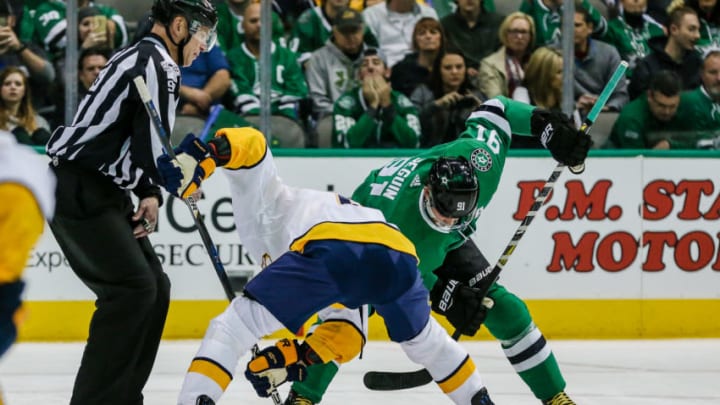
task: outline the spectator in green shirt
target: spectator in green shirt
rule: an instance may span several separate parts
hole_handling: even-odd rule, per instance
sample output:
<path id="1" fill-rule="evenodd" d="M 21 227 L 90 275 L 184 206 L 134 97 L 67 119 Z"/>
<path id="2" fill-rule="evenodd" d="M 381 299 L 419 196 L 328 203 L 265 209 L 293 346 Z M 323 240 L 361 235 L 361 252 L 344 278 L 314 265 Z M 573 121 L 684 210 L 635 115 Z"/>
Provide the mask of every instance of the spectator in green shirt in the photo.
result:
<path id="1" fill-rule="evenodd" d="M 720 149 L 720 48 L 707 51 L 704 55 L 700 75 L 702 83 L 698 88 L 682 93 L 678 116 L 679 120 L 692 126 L 691 131 L 685 136 L 677 136 L 669 139 L 670 149 Z"/>
<path id="2" fill-rule="evenodd" d="M 657 136 L 658 131 L 669 131 L 682 129 L 677 113 L 680 104 L 681 82 L 680 78 L 675 72 L 668 70 L 662 70 L 655 75 L 645 95 L 637 98 L 626 105 L 621 112 L 612 128 L 608 146 L 617 148 L 636 149 L 669 149 L 669 142 Z"/>
<path id="3" fill-rule="evenodd" d="M 646 13 L 648 0 L 621 0 L 617 6 L 610 9 L 613 15 L 608 22 L 608 29 L 602 40 L 614 46 L 619 52 L 622 59 L 628 62 L 630 66 L 626 73 L 629 78 L 636 62 L 649 54 L 651 50 L 648 41 L 651 37 L 665 37 L 665 31 L 663 26 Z"/>
<path id="4" fill-rule="evenodd" d="M 363 54 L 359 75 L 360 85 L 343 94 L 334 104 L 333 115 L 333 147 L 348 148 L 418 148 L 421 131 L 417 110 L 410 100 L 400 92 L 392 90 L 388 80 L 390 72 L 384 54 L 378 48 L 366 48 Z"/>

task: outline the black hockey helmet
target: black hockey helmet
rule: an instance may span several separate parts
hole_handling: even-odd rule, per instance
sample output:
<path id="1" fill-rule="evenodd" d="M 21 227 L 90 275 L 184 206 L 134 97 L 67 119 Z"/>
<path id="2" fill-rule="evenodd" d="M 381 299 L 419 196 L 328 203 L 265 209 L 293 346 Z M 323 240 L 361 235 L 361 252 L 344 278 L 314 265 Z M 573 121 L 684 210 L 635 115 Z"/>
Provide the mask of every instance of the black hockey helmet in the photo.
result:
<path id="1" fill-rule="evenodd" d="M 442 157 L 435 161 L 430 170 L 428 183 L 430 190 L 431 205 L 443 216 L 454 218 L 463 218 L 473 213 L 477 205 L 479 188 L 476 176 L 471 165 L 464 157 Z"/>
<path id="2" fill-rule="evenodd" d="M 153 5 L 151 14 L 154 21 L 167 26 L 175 16 L 181 15 L 187 20 L 190 33 L 191 36 L 196 34 L 202 26 L 209 29 L 210 33 L 205 39 L 208 51 L 213 46 L 216 38 L 216 28 L 218 20 L 217 12 L 215 6 L 208 0 L 155 0 Z"/>

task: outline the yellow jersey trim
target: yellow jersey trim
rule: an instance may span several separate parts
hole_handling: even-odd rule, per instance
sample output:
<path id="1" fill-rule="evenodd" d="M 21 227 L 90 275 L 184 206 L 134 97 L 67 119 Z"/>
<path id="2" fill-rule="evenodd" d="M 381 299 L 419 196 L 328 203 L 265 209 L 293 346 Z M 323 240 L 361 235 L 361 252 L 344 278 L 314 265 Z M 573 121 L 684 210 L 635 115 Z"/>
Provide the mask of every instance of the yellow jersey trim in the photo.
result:
<path id="1" fill-rule="evenodd" d="M 303 235 L 293 241 L 289 249 L 298 252 L 303 252 L 307 243 L 318 240 L 340 240 L 350 242 L 380 244 L 397 251 L 411 255 L 417 258 L 415 247 L 401 232 L 388 224 L 380 222 L 360 223 L 350 223 L 324 222 L 316 225 Z"/>
<path id="2" fill-rule="evenodd" d="M 454 391 L 467 381 L 467 380 L 476 369 L 473 361 L 468 356 L 458 368 L 449 376 L 445 379 L 437 382 L 438 385 L 445 394 L 449 393 Z"/>
<path id="3" fill-rule="evenodd" d="M 204 358 L 195 358 L 191 363 L 187 372 L 194 372 L 205 376 L 211 379 L 225 391 L 232 379 L 232 376 L 226 370 L 216 363 Z"/>

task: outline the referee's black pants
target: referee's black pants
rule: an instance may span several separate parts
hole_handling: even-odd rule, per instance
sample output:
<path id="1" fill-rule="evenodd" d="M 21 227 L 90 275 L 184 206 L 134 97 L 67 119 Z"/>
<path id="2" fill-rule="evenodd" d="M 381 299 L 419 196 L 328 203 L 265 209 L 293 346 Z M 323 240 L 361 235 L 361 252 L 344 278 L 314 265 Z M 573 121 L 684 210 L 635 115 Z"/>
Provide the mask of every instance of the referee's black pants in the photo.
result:
<path id="1" fill-rule="evenodd" d="M 134 206 L 126 192 L 116 187 L 110 178 L 95 171 L 82 170 L 66 163 L 54 168 L 58 179 L 56 213 L 50 226 L 74 273 L 97 295 L 96 308 L 91 320 L 88 338 L 74 386 L 70 405 L 132 405 L 143 404 L 142 390 L 152 370 L 168 310 L 170 297 L 170 284 L 148 238 L 134 239 L 131 218 Z"/>

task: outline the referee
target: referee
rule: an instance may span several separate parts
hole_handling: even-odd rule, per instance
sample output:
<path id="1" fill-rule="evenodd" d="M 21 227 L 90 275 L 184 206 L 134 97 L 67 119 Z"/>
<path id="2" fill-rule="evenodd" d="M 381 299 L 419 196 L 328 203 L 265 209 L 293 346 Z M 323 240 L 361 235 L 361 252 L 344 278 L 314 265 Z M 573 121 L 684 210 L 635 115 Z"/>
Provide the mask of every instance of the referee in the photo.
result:
<path id="1" fill-rule="evenodd" d="M 96 306 L 89 328 L 89 335 L 73 390 L 71 405 L 143 405 L 142 390 L 151 372 L 165 323 L 170 297 L 170 283 L 147 237 L 155 228 L 162 197 L 158 185 L 163 183 L 154 162 L 164 151 L 133 83 L 133 77 L 143 76 L 158 110 L 166 133 L 171 133 L 179 96 L 180 71 L 178 65 L 189 66 L 200 52 L 207 51 L 214 43 L 217 16 L 214 6 L 207 0 L 155 0 L 152 10 L 153 26 L 147 35 L 134 45 L 115 54 L 101 72 L 80 104 L 72 125 L 58 128 L 48 142 L 47 152 L 58 181 L 56 214 L 49 226 L 75 273 L 97 295 Z M 129 192 L 133 192 L 139 199 L 138 208 L 133 207 Z"/>

